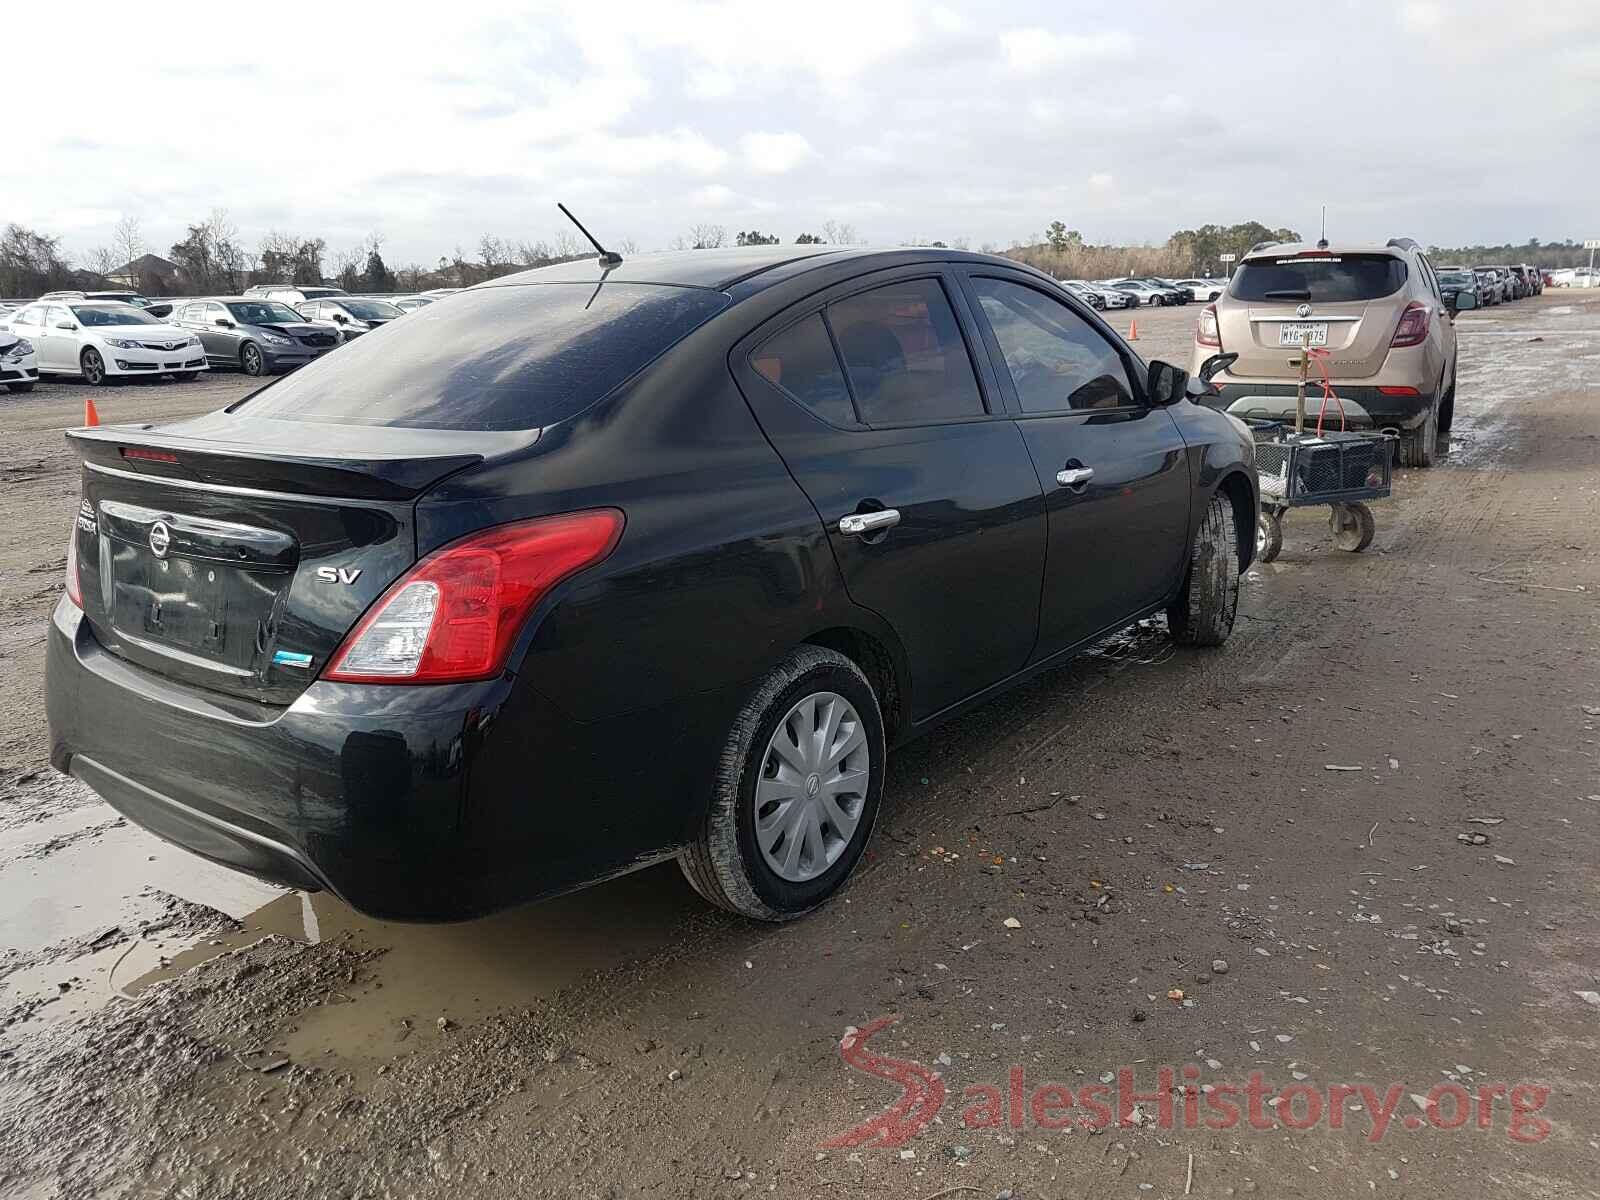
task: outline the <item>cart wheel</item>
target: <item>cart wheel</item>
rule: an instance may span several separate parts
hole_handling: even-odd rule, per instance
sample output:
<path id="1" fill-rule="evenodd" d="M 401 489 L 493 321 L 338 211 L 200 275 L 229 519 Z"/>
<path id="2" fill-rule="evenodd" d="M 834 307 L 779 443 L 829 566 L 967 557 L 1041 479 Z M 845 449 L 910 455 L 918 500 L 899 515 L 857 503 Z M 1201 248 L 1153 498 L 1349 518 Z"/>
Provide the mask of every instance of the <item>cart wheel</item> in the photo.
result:
<path id="1" fill-rule="evenodd" d="M 1266 510 L 1259 512 L 1256 533 L 1256 560 L 1262 563 L 1271 563 L 1278 557 L 1282 547 L 1282 528 L 1280 518 L 1275 514 Z"/>
<path id="2" fill-rule="evenodd" d="M 1375 520 L 1369 507 L 1363 503 L 1332 504 L 1329 519 L 1330 527 L 1336 547 L 1344 551 L 1354 553 L 1363 551 L 1370 545 L 1375 535 Z"/>

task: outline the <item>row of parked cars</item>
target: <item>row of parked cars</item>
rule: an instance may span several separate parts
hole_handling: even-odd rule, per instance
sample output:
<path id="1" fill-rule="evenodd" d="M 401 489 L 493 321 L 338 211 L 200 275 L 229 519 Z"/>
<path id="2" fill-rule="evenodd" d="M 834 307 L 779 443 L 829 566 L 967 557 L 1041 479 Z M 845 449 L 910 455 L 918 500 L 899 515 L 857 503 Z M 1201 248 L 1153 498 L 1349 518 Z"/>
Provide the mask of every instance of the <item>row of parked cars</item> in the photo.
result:
<path id="1" fill-rule="evenodd" d="M 1160 306 L 1215 301 L 1227 287 L 1226 279 L 1204 278 L 1166 279 L 1150 277 L 1122 277 L 1098 281 L 1064 279 L 1059 282 L 1095 309 L 1101 311 L 1145 305 Z"/>
<path id="2" fill-rule="evenodd" d="M 341 288 L 260 285 L 239 296 L 154 299 L 127 292 L 62 291 L 0 308 L 0 381 L 11 392 L 29 392 L 42 375 L 73 375 L 94 386 L 118 378 L 167 375 L 184 382 L 215 366 L 237 369 L 253 376 L 295 368 L 405 314 L 435 302 L 457 289 L 390 297 L 351 295 Z"/>
<path id="3" fill-rule="evenodd" d="M 1510 266 L 1439 266 L 1438 272 L 1441 289 L 1451 307 L 1486 307 L 1541 294 L 1549 280 L 1540 269 L 1525 264 Z M 1458 299 L 1461 294 L 1472 294 L 1475 300 L 1468 306 L 1460 305 Z"/>

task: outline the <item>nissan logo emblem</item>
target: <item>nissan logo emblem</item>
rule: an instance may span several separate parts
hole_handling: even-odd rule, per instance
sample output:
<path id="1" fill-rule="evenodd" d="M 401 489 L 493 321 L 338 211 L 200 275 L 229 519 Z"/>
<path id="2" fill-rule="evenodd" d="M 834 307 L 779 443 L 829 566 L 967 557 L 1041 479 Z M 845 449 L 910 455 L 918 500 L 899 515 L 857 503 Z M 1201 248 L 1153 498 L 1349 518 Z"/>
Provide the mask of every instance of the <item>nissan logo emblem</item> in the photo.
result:
<path id="1" fill-rule="evenodd" d="M 164 521 L 157 520 L 151 527 L 148 539 L 151 550 L 159 558 L 165 558 L 171 543 L 171 530 Z"/>

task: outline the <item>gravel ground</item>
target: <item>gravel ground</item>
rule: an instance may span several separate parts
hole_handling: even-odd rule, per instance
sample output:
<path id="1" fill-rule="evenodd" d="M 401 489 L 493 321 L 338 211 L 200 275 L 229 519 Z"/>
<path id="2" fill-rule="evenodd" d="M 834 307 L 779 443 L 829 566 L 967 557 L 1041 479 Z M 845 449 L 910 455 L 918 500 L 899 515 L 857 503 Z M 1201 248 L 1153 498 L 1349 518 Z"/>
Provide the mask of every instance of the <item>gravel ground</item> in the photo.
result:
<path id="1" fill-rule="evenodd" d="M 38 665 L 78 483 L 60 438 L 82 390 L 54 385 L 0 404 L 0 502 L 12 532 L 0 570 L 0 1194 L 36 1197 L 617 1196 L 1111 1196 L 1593 1196 L 1600 1078 L 1600 940 L 1591 915 L 1600 858 L 1596 646 L 1600 304 L 1565 291 L 1465 319 L 1457 428 L 1444 466 L 1400 475 L 1366 555 L 1339 554 L 1315 509 L 1290 518 L 1282 558 L 1249 574 L 1235 637 L 1218 653 L 1175 653 L 1159 628 L 1135 629 L 895 755 L 874 852 L 844 896 L 802 923 L 767 929 L 704 910 L 670 866 L 472 924 L 419 928 L 373 924 L 326 899 L 248 886 L 160 845 L 45 768 Z M 242 381 L 111 392 L 104 419 L 163 419 L 242 395 Z M 1194 307 L 1139 313 L 1141 351 L 1183 362 Z M 1127 1124 L 1101 1130 L 1085 1090 L 1126 1067 L 1143 1098 Z M 1297 1104 L 1217 1129 L 1228 1086 L 1242 1108 L 1254 1072 L 1267 1094 L 1297 1088 Z M 1172 1121 L 1157 1094 L 1163 1064 L 1174 1069 Z M 1460 1129 L 1452 1124 L 1457 1087 L 1471 1106 Z"/>

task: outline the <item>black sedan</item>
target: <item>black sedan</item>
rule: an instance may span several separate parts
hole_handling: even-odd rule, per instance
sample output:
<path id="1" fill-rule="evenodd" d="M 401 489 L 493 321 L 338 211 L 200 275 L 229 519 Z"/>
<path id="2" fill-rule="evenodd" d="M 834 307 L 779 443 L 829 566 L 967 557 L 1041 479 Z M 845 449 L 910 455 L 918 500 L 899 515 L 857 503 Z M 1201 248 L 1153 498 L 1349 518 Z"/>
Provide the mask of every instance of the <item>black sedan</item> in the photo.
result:
<path id="1" fill-rule="evenodd" d="M 1231 417 L 1190 402 L 1204 386 L 1164 362 L 1146 365 L 1090 308 L 1047 276 L 1001 258 L 951 251 L 769 246 L 554 266 L 486 283 L 369 334 L 217 413 L 162 426 L 104 426 L 68 434 L 84 465 L 81 503 L 69 544 L 66 589 L 50 620 L 47 674 L 52 761 L 146 828 L 211 859 L 301 888 L 328 888 L 368 914 L 405 919 L 455 919 L 566 890 L 671 856 L 709 901 L 759 919 L 799 916 L 838 888 L 861 857 L 879 808 L 887 751 L 1140 617 L 1163 612 L 1178 643 L 1216 646 L 1231 632 L 1241 573 L 1253 556 L 1258 496 L 1249 431 Z"/>

